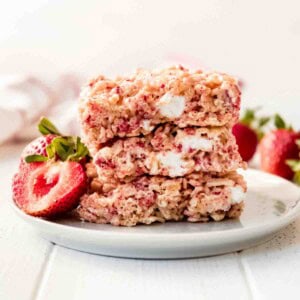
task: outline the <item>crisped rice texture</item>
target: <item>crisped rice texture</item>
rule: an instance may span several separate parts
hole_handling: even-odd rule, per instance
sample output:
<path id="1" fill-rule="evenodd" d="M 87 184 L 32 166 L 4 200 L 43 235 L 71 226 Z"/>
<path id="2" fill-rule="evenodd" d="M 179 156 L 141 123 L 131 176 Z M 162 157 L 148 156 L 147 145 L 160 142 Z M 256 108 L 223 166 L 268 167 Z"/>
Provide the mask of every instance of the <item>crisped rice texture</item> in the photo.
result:
<path id="1" fill-rule="evenodd" d="M 81 123 L 84 135 L 84 139 L 93 154 L 99 149 L 102 144 L 116 137 L 134 136 L 149 134 L 158 124 L 169 122 L 183 128 L 189 126 L 229 126 L 235 123 L 238 119 L 240 104 L 240 92 L 236 80 L 226 74 L 214 72 L 190 71 L 182 67 L 172 67 L 166 69 L 154 71 L 140 70 L 130 77 L 119 77 L 113 80 L 100 76 L 90 81 L 82 91 L 79 107 Z M 170 109 L 162 110 L 162 106 L 174 95 L 178 101 Z M 171 115 L 172 110 L 181 105 L 178 96 L 184 99 L 183 112 L 176 112 Z"/>
<path id="2" fill-rule="evenodd" d="M 149 224 L 155 222 L 175 221 L 184 220 L 192 222 L 205 222 L 211 220 L 219 221 L 225 218 L 236 218 L 240 216 L 243 206 L 243 202 L 234 202 L 232 198 L 232 188 L 238 188 L 246 192 L 246 186 L 241 176 L 234 172 L 232 172 L 223 177 L 197 173 L 188 175 L 185 177 L 171 179 L 159 176 L 142 176 L 131 182 L 127 183 L 121 184 L 115 189 L 108 192 L 104 192 L 101 186 L 97 186 L 97 177 L 90 177 L 90 191 L 82 197 L 77 212 L 80 218 L 89 222 L 102 223 L 110 223 L 114 225 L 127 226 L 133 226 L 140 223 Z M 88 176 L 96 175 L 91 172 Z"/>
<path id="3" fill-rule="evenodd" d="M 226 128 L 205 128 L 189 127 L 181 129 L 176 126 L 168 124 L 161 125 L 152 133 L 143 137 L 135 137 L 119 139 L 103 148 L 99 150 L 94 159 L 98 174 L 98 180 L 104 184 L 108 184 L 117 186 L 119 182 L 127 182 L 133 180 L 138 176 L 143 175 L 156 175 L 174 177 L 184 176 L 191 173 L 198 172 L 207 172 L 224 174 L 246 166 L 239 154 L 235 139 L 231 131 Z M 175 166 L 167 165 L 170 158 Z"/>

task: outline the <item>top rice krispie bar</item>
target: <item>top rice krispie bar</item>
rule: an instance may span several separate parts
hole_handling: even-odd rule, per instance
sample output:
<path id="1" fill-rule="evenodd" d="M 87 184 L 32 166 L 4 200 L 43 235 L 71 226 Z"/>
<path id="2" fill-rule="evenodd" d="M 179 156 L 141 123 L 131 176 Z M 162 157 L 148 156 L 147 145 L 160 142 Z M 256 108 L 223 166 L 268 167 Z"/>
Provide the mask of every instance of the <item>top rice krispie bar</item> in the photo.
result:
<path id="1" fill-rule="evenodd" d="M 229 126 L 235 123 L 238 119 L 240 104 L 240 93 L 236 79 L 222 73 L 197 71 L 193 72 L 180 66 L 156 71 L 139 70 L 130 77 L 119 77 L 113 80 L 100 76 L 90 82 L 82 91 L 80 103 L 80 115 L 85 141 L 93 154 L 100 146 L 115 137 L 124 137 L 137 136 L 141 134 L 146 135 L 153 131 L 156 125 L 169 122 L 181 128 L 192 126 Z"/>

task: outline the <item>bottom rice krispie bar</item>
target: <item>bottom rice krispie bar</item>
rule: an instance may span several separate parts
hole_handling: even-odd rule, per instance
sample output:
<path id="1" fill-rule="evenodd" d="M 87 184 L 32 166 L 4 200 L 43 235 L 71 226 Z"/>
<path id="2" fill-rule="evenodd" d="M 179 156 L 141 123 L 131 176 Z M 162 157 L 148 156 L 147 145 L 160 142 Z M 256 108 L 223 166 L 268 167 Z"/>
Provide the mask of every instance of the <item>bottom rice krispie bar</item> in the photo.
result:
<path id="1" fill-rule="evenodd" d="M 97 176 L 91 179 L 89 192 L 82 197 L 77 212 L 80 218 L 89 222 L 102 223 L 110 223 L 114 225 L 129 226 L 133 226 L 139 223 L 149 224 L 155 222 L 164 222 L 170 220 L 177 221 L 185 219 L 191 222 L 205 222 L 210 220 L 219 221 L 225 218 L 236 218 L 240 216 L 243 208 L 243 202 L 246 190 L 246 185 L 241 176 L 237 172 L 233 172 L 221 177 L 216 176 L 194 173 L 185 177 L 175 178 L 169 178 L 158 176 L 142 176 L 131 182 L 120 184 L 116 189 L 105 192 L 97 181 Z M 96 172 L 90 172 L 88 174 L 93 177 Z"/>

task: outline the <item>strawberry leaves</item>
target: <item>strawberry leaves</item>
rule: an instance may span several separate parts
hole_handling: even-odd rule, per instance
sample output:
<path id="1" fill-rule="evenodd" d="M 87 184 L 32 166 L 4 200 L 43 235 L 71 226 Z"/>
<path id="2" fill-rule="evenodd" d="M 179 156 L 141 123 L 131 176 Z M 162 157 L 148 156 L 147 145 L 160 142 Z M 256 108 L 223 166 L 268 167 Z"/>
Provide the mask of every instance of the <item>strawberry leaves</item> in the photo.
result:
<path id="1" fill-rule="evenodd" d="M 271 119 L 271 117 L 260 117 L 258 120 L 258 124 L 259 128 L 261 128 L 268 124 Z"/>
<path id="2" fill-rule="evenodd" d="M 286 128 L 286 124 L 285 122 L 279 114 L 275 114 L 274 119 L 274 123 L 276 128 L 279 129 L 284 129 Z"/>
<path id="3" fill-rule="evenodd" d="M 291 168 L 294 173 L 293 181 L 298 185 L 300 185 L 300 160 L 290 159 L 288 160 L 286 160 L 286 164 Z M 295 141 L 297 145 L 300 149 L 300 141 L 299 139 Z"/>
<path id="4" fill-rule="evenodd" d="M 278 129 L 285 129 L 294 131 L 293 130 L 293 129 L 291 125 L 287 125 L 285 121 L 283 119 L 279 114 L 275 114 L 274 119 L 274 124 L 277 130 Z"/>
<path id="5" fill-rule="evenodd" d="M 241 123 L 250 127 L 251 125 L 255 119 L 255 114 L 257 109 L 246 109 L 246 110 L 243 117 L 242 117 L 240 121 Z"/>
<path id="6" fill-rule="evenodd" d="M 82 143 L 80 138 L 78 137 L 76 137 L 75 148 L 76 150 L 74 154 L 72 154 L 69 158 L 69 160 L 73 161 L 77 161 L 80 160 L 89 155 L 89 152 L 86 146 Z"/>
<path id="7" fill-rule="evenodd" d="M 42 117 L 38 125 L 38 129 L 42 135 L 53 134 L 57 135 L 61 135 L 61 134 L 51 121 L 44 117 Z"/>
<path id="8" fill-rule="evenodd" d="M 271 117 L 266 116 L 258 117 L 257 115 L 257 111 L 261 108 L 257 107 L 259 108 L 250 109 L 246 109 L 246 110 L 243 117 L 240 120 L 241 123 L 249 127 L 255 131 L 259 140 L 263 137 L 264 133 L 264 129 L 266 125 L 270 122 L 271 118 Z"/>
<path id="9" fill-rule="evenodd" d="M 79 161 L 85 157 L 89 154 L 87 147 L 82 143 L 80 138 L 78 137 L 73 137 L 69 136 L 67 137 L 59 137 L 55 138 L 52 142 L 47 148 L 47 152 L 51 159 L 57 155 L 62 161 L 70 160 L 71 161 Z"/>
<path id="10" fill-rule="evenodd" d="M 76 161 L 78 162 L 89 155 L 89 152 L 87 148 L 81 141 L 80 137 L 72 136 L 62 136 L 58 130 L 51 121 L 43 117 L 38 124 L 38 128 L 40 132 L 44 135 L 53 134 L 57 135 L 51 142 L 50 144 L 46 146 L 46 150 L 47 156 L 40 155 L 36 154 L 25 157 L 25 161 L 28 163 L 35 162 L 44 162 L 50 160 L 72 161 Z"/>
<path id="11" fill-rule="evenodd" d="M 72 137 L 56 137 L 49 146 L 51 147 L 51 155 L 57 155 L 60 159 L 60 160 L 64 161 L 68 160 L 69 156 L 73 155 L 76 150 L 74 146 L 74 145 Z"/>
<path id="12" fill-rule="evenodd" d="M 292 126 L 287 124 L 282 117 L 278 114 L 276 114 L 272 116 L 257 116 L 257 112 L 260 110 L 260 106 L 256 108 L 252 109 L 246 109 L 244 114 L 242 118 L 240 120 L 241 123 L 249 127 L 255 131 L 259 140 L 261 140 L 265 133 L 266 126 L 272 121 L 273 125 L 276 129 L 282 129 L 293 130 Z"/>
<path id="13" fill-rule="evenodd" d="M 35 155 L 30 155 L 25 157 L 25 162 L 29 163 L 34 162 L 44 162 L 48 160 L 48 157 L 46 157 L 42 155 L 34 154 Z"/>
<path id="14" fill-rule="evenodd" d="M 293 179 L 293 180 L 296 184 L 300 185 L 300 160 L 295 160 L 289 159 L 291 160 L 287 160 L 286 163 L 295 173 Z M 300 141 L 298 139 L 297 143 L 298 145 Z"/>

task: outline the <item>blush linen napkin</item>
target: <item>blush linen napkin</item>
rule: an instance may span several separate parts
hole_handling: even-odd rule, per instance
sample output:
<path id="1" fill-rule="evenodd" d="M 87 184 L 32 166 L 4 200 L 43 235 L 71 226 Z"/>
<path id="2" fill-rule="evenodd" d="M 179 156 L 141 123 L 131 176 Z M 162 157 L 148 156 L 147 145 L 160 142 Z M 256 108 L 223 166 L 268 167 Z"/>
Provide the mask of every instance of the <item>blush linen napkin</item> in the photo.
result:
<path id="1" fill-rule="evenodd" d="M 33 76 L 0 75 L 0 143 L 32 139 L 39 134 L 36 127 L 38 121 L 41 116 L 45 116 L 51 120 L 62 132 L 72 135 L 78 135 L 79 129 L 77 118 L 77 100 L 79 96 L 82 80 L 75 75 L 71 74 L 60 75 L 55 81 L 43 79 Z"/>

